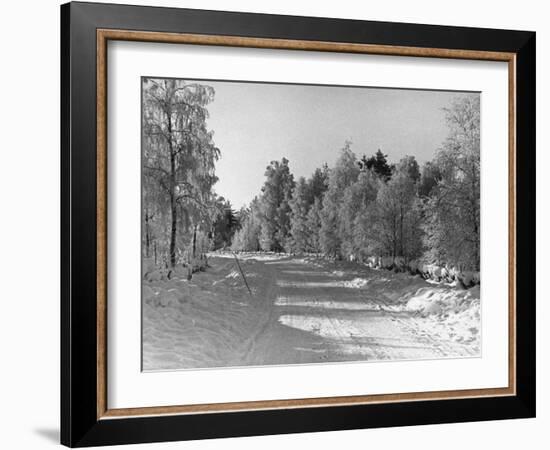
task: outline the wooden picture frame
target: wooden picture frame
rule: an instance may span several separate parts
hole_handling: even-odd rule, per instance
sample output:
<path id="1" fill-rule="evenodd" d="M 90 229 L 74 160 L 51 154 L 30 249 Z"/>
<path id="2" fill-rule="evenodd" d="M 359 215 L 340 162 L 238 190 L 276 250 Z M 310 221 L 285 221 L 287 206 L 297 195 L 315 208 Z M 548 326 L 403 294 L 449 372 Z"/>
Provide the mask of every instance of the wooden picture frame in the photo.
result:
<path id="1" fill-rule="evenodd" d="M 61 442 L 69 447 L 317 431 L 530 417 L 535 414 L 535 33 L 529 32 L 253 14 L 86 3 L 76 2 L 61 6 L 61 175 L 61 278 Z M 506 388 L 276 400 L 120 409 L 110 409 L 107 404 L 107 320 L 106 293 L 107 257 L 106 185 L 107 175 L 107 42 L 111 40 L 261 48 L 499 61 L 507 62 L 509 74 L 509 226 L 509 382 Z"/>

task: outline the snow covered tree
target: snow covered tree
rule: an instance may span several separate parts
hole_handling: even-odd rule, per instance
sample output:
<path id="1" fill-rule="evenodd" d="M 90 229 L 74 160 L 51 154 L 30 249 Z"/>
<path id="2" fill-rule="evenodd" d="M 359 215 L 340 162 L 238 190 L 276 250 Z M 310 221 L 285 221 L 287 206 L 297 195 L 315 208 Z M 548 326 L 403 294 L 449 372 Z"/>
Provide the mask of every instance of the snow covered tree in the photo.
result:
<path id="1" fill-rule="evenodd" d="M 240 228 L 235 233 L 232 242 L 231 249 L 235 251 L 258 251 L 261 249 L 260 244 L 261 220 L 260 202 L 257 196 L 251 203 L 250 208 L 242 209 L 239 211 L 238 218 Z"/>
<path id="2" fill-rule="evenodd" d="M 346 188 L 344 192 L 343 200 L 340 212 L 340 234 L 342 242 L 342 255 L 348 258 L 364 256 L 363 248 L 366 244 L 364 239 L 369 235 L 368 228 L 373 225 L 371 220 L 365 220 L 367 216 L 365 213 L 371 209 L 372 203 L 376 201 L 378 186 L 380 182 L 378 176 L 369 170 L 360 173 L 356 182 Z M 359 226 L 365 232 L 365 236 L 361 236 L 357 229 Z"/>
<path id="3" fill-rule="evenodd" d="M 307 216 L 307 228 L 310 232 L 309 236 L 307 240 L 308 244 L 308 248 L 312 252 L 319 253 L 323 250 L 320 244 L 320 234 L 322 223 L 322 199 L 317 197 L 314 201 L 309 210 Z"/>
<path id="4" fill-rule="evenodd" d="M 321 168 L 317 168 L 312 175 L 307 181 L 307 202 L 310 207 L 313 204 L 316 198 L 322 199 L 325 193 L 328 188 L 329 179 L 329 175 L 330 171 L 326 162 Z"/>
<path id="5" fill-rule="evenodd" d="M 359 169 L 356 156 L 351 149 L 351 142 L 347 141 L 341 151 L 334 168 L 330 171 L 329 182 L 329 186 L 323 198 L 323 207 L 321 216 L 320 245 L 325 254 L 335 257 L 341 257 L 341 246 L 342 242 L 340 232 L 341 219 L 340 214 L 341 205 L 343 200 L 345 189 L 356 181 L 359 174 Z"/>
<path id="6" fill-rule="evenodd" d="M 306 180 L 301 176 L 294 189 L 290 203 L 291 209 L 290 222 L 291 220 L 291 247 L 293 251 L 301 252 L 308 251 L 318 251 L 320 223 L 320 213 L 322 205 L 322 200 L 328 187 L 329 177 L 329 169 L 326 163 L 320 168 L 316 168 L 311 177 Z M 317 204 L 315 211 L 310 216 L 310 211 L 316 202 Z"/>
<path id="7" fill-rule="evenodd" d="M 308 212 L 309 208 L 308 195 L 308 185 L 304 177 L 300 177 L 297 182 L 293 191 L 292 198 L 289 203 L 291 211 L 290 220 L 290 250 L 297 252 L 302 252 L 309 251 L 309 247 L 308 243 L 311 232 L 308 227 Z"/>
<path id="8" fill-rule="evenodd" d="M 221 151 L 213 144 L 213 133 L 207 129 L 206 120 L 208 116 L 207 105 L 214 100 L 214 91 L 211 87 L 197 83 L 190 83 L 183 80 L 150 78 L 143 81 L 143 137 L 144 141 L 143 160 L 144 177 L 147 182 L 144 186 L 146 191 L 154 185 L 157 190 L 159 205 L 167 206 L 169 213 L 169 266 L 174 267 L 176 263 L 178 222 L 183 230 L 193 229 L 193 242 L 196 242 L 196 231 L 198 226 L 211 218 L 214 198 L 212 188 L 217 179 L 214 170 Z M 144 209 L 149 210 L 149 204 Z M 147 192 L 144 198 L 148 198 Z"/>
<path id="9" fill-rule="evenodd" d="M 152 258 L 156 266 L 159 261 L 162 251 L 161 249 L 167 248 L 166 231 L 166 224 L 169 218 L 166 213 L 168 212 L 169 206 L 165 193 L 158 183 L 155 177 L 152 177 L 150 173 L 144 172 L 142 178 L 142 184 L 143 188 L 142 195 L 142 202 L 143 206 L 142 213 L 142 221 L 143 225 L 142 234 L 142 249 L 144 258 Z"/>
<path id="10" fill-rule="evenodd" d="M 418 193 L 421 198 L 425 198 L 429 197 L 431 193 L 433 188 L 441 181 L 441 174 L 439 168 L 434 162 L 430 161 L 423 164 L 422 171 L 418 189 Z"/>
<path id="11" fill-rule="evenodd" d="M 265 171 L 266 180 L 262 189 L 262 194 L 260 199 L 262 215 L 260 244 L 263 250 L 270 251 L 284 251 L 288 245 L 288 240 L 290 233 L 290 201 L 294 187 L 294 180 L 288 165 L 289 161 L 285 158 L 280 161 L 272 161 Z"/>
<path id="12" fill-rule="evenodd" d="M 386 183 L 382 183 L 378 192 L 377 201 L 376 225 L 380 249 L 385 256 L 412 258 L 419 256 L 421 249 L 420 211 L 416 191 L 415 174 L 411 175 L 411 162 L 410 157 L 404 157 L 399 163 L 391 179 Z"/>
<path id="13" fill-rule="evenodd" d="M 437 262 L 455 265 L 462 269 L 479 270 L 480 260 L 480 114 L 479 94 L 455 100 L 450 107 L 445 110 L 450 133 L 442 148 L 434 159 L 439 171 L 439 179 L 430 192 L 430 198 L 426 205 L 426 241 L 430 257 Z"/>
<path id="14" fill-rule="evenodd" d="M 399 207 L 399 213 L 398 217 L 399 225 L 399 255 L 408 259 L 418 257 L 422 248 L 422 244 L 420 223 L 421 219 L 420 208 L 421 204 L 417 197 L 418 185 L 420 178 L 419 166 L 414 156 L 405 156 L 399 162 L 394 172 L 396 177 L 395 183 L 397 187 Z"/>
<path id="15" fill-rule="evenodd" d="M 419 166 L 414 156 L 410 156 L 406 155 L 399 162 L 396 168 L 398 171 L 406 173 L 409 179 L 415 184 L 417 184 L 421 178 Z"/>

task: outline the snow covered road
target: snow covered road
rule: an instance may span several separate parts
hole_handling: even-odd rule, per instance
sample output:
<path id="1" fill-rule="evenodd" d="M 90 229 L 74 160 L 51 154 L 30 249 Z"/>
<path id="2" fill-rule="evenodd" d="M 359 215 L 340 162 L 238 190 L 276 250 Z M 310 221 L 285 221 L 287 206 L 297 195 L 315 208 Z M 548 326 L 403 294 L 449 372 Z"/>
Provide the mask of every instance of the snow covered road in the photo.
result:
<path id="1" fill-rule="evenodd" d="M 320 262 L 321 267 L 301 258 L 284 258 L 277 261 L 263 262 L 274 272 L 277 288 L 274 292 L 272 313 L 269 322 L 256 337 L 257 343 L 246 357 L 247 364 L 253 365 L 358 360 L 428 359 L 446 357 L 471 355 L 469 347 L 431 335 L 422 326 L 423 318 L 418 318 L 413 311 L 393 311 L 382 293 L 368 287 L 368 280 L 364 287 L 356 288 L 361 284 L 353 271 L 327 271 Z M 371 276 L 381 276 L 375 270 Z"/>
<path id="2" fill-rule="evenodd" d="M 203 312 L 188 305 L 198 304 L 197 290 L 191 291 L 194 300 L 176 302 L 164 316 L 157 314 L 156 319 L 147 316 L 157 312 L 148 307 L 144 309 L 144 368 L 155 369 L 286 364 L 302 364 L 324 362 L 450 358 L 479 356 L 480 342 L 479 289 L 467 291 L 454 287 L 430 284 L 419 277 L 370 269 L 356 264 L 331 262 L 309 258 L 271 255 L 240 255 L 241 265 L 253 294 L 248 296 L 241 275 L 230 255 L 210 258 L 212 273 L 196 274 L 192 281 L 199 283 L 202 277 L 210 292 L 223 306 L 201 304 Z M 185 314 L 188 321 L 181 320 L 182 327 L 162 327 L 167 317 L 172 321 L 179 314 Z M 429 315 L 407 306 L 415 303 L 431 307 Z M 206 332 L 197 329 L 197 319 Z M 194 336 L 201 338 L 194 342 Z"/>

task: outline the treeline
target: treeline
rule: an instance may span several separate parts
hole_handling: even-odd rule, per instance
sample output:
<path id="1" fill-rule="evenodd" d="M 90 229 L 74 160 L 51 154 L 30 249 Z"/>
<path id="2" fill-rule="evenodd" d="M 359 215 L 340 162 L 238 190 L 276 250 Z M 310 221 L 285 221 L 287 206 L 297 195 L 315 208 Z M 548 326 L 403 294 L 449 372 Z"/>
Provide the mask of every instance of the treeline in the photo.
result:
<path id="1" fill-rule="evenodd" d="M 214 99 L 214 89 L 206 85 L 182 80 L 149 78 L 143 80 L 142 228 L 143 256 L 156 265 L 169 268 L 181 263 L 187 264 L 209 250 L 227 248 L 237 251 L 266 251 L 320 254 L 341 259 L 365 260 L 373 256 L 406 260 L 419 260 L 478 272 L 480 256 L 479 96 L 467 96 L 453 102 L 445 112 L 450 132 L 434 159 L 420 166 L 414 157 L 407 156 L 391 164 L 382 152 L 358 158 L 349 142 L 345 143 L 334 166 L 320 166 L 307 178 L 293 176 L 287 158 L 271 162 L 265 171 L 265 182 L 260 192 L 246 208 L 235 211 L 229 201 L 215 194 L 215 165 L 221 154 L 213 141 L 213 132 L 207 128 L 208 106 Z"/>
<path id="2" fill-rule="evenodd" d="M 461 270 L 479 271 L 480 257 L 480 169 L 479 96 L 470 96 L 455 100 L 445 112 L 449 128 L 449 135 L 433 159 L 420 167 L 414 156 L 406 156 L 392 165 L 380 150 L 374 156 L 358 158 L 347 141 L 342 149 L 334 167 L 324 166 L 315 170 L 308 179 L 301 177 L 295 180 L 286 158 L 271 162 L 265 173 L 266 179 L 262 190 L 247 208 L 233 214 L 235 219 L 230 237 L 232 249 L 236 251 L 266 251 L 321 254 L 339 259 L 366 260 L 371 256 L 389 257 L 406 261 L 421 260 L 430 263 L 455 267 Z"/>

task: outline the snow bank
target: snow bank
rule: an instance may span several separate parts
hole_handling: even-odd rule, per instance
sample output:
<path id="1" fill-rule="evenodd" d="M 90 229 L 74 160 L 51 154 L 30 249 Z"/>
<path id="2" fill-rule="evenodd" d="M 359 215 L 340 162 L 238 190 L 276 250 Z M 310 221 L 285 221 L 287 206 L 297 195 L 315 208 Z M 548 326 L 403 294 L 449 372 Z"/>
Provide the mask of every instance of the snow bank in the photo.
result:
<path id="1" fill-rule="evenodd" d="M 420 315 L 418 322 L 425 332 L 434 337 L 466 345 L 472 354 L 479 354 L 481 334 L 481 319 L 480 290 L 477 286 L 467 290 L 456 287 L 426 287 L 418 289 L 405 303 L 404 310 L 416 313 Z"/>
<path id="2" fill-rule="evenodd" d="M 400 320 L 412 327 L 420 335 L 428 336 L 439 342 L 446 342 L 450 345 L 454 346 L 454 350 L 446 353 L 456 353 L 458 345 L 458 353 L 465 356 L 479 356 L 481 335 L 481 318 L 479 274 L 472 272 L 462 272 L 433 265 L 424 265 L 416 261 L 409 262 L 403 270 L 396 270 L 392 258 L 372 257 L 362 266 L 356 263 L 313 260 L 309 263 L 322 267 L 330 273 L 343 272 L 349 276 L 353 274 L 354 278 L 331 282 L 336 285 L 365 290 L 366 302 L 381 302 L 385 311 L 390 314 L 397 314 Z M 388 268 L 392 267 L 394 271 L 382 270 L 384 266 Z M 402 266 L 405 261 L 399 259 L 398 264 Z M 465 287 L 475 285 L 467 289 Z"/>
<path id="3" fill-rule="evenodd" d="M 235 260 L 235 254 L 240 262 L 250 260 L 265 261 L 275 261 L 290 257 L 291 255 L 286 253 L 274 252 L 249 252 L 239 251 L 235 252 L 221 251 L 214 251 L 207 254 L 208 257 L 226 258 Z"/>
<path id="4" fill-rule="evenodd" d="M 212 260 L 210 268 L 193 276 L 192 280 L 187 280 L 187 272 L 174 271 L 169 279 L 165 278 L 159 279 L 149 276 L 144 279 L 142 287 L 143 341 L 143 370 L 158 370 L 215 367 L 231 365 L 241 360 L 243 349 L 250 345 L 250 340 L 259 324 L 266 320 L 265 310 L 261 308 L 258 299 L 271 280 L 249 272 L 247 278 L 254 296 L 249 294 L 233 260 L 219 258 Z M 243 270 L 247 272 L 248 264 L 241 263 Z"/>
<path id="5" fill-rule="evenodd" d="M 462 283 L 463 287 L 468 288 L 480 284 L 480 276 L 479 272 L 469 271 L 462 271 L 455 267 L 441 266 L 434 264 L 429 264 L 416 260 L 407 261 L 402 257 L 386 257 L 370 256 L 365 261 L 365 265 L 371 268 L 378 269 L 386 269 L 401 272 L 408 272 L 413 275 L 418 274 L 427 279 L 439 282 L 457 282 Z"/>
<path id="6" fill-rule="evenodd" d="M 407 310 L 420 312 L 426 314 L 441 313 L 452 309 L 456 312 L 460 311 L 469 306 L 473 300 L 479 300 L 479 286 L 468 290 L 457 288 L 443 288 L 425 287 L 417 290 L 407 301 Z"/>

